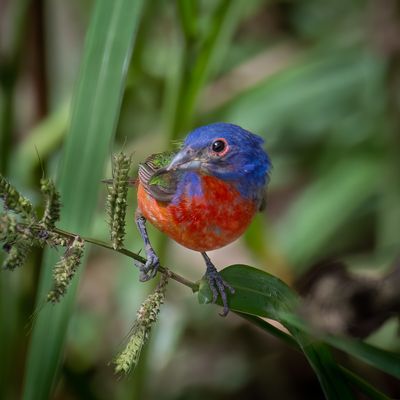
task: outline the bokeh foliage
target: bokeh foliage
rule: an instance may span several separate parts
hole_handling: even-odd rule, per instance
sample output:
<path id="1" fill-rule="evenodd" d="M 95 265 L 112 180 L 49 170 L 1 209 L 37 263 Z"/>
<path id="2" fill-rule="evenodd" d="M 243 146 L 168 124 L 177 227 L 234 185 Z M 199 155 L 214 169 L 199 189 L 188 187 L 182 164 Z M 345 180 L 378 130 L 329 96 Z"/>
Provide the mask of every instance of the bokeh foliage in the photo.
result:
<path id="1" fill-rule="evenodd" d="M 344 257 L 358 273 L 375 274 L 390 267 L 399 251 L 400 195 L 399 129 L 400 125 L 399 7 L 398 0 L 339 0 L 328 3 L 315 0 L 189 1 L 108 1 L 104 0 L 56 2 L 9 0 L 0 5 L 0 144 L 1 171 L 39 204 L 39 183 L 43 168 L 48 176 L 58 176 L 63 205 L 63 227 L 108 239 L 103 206 L 106 193 L 99 180 L 112 172 L 102 166 L 120 147 L 133 152 L 135 165 L 148 154 L 172 147 L 171 141 L 182 138 L 190 128 L 207 122 L 224 121 L 238 124 L 263 136 L 273 162 L 267 214 L 258 217 L 239 245 L 218 252 L 215 257 L 220 265 L 246 262 L 279 276 L 290 285 L 304 275 L 315 261 L 332 256 Z M 59 368 L 54 388 L 56 398 L 159 398 L 172 399 L 208 397 L 216 399 L 250 397 L 310 398 L 310 393 L 321 395 L 315 378 L 295 352 L 282 347 L 230 316 L 228 321 L 219 321 L 215 308 L 198 306 L 183 289 L 170 285 L 165 313 L 132 379 L 116 382 L 108 365 L 149 286 L 139 284 L 131 262 L 93 249 L 81 280 L 77 305 L 74 309 L 73 294 L 60 307 L 43 309 L 31 340 L 24 327 L 34 309 L 35 297 L 40 301 L 51 279 L 50 256 L 37 252 L 20 271 L 0 274 L 0 398 L 19 398 L 25 380 L 25 397 L 32 399 L 38 386 L 43 399 L 51 391 L 55 368 Z M 162 241 L 166 264 L 197 280 L 202 273 L 201 260 Z M 393 319 L 367 340 L 379 347 L 398 351 L 397 322 Z M 353 360 L 353 366 L 394 397 L 400 390 L 399 383 Z M 127 246 L 137 251 L 141 245 L 133 225 L 134 196 L 131 192 Z M 66 105 L 72 97 L 72 115 Z M 60 357 L 65 337 L 65 357 Z"/>

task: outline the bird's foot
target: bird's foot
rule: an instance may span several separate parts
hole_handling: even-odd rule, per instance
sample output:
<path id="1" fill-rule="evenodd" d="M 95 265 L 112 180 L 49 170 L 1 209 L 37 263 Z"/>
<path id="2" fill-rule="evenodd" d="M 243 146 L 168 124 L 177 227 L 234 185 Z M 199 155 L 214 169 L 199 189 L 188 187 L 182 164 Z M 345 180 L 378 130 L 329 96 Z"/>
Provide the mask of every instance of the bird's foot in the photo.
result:
<path id="1" fill-rule="evenodd" d="M 146 249 L 146 256 L 147 260 L 144 264 L 140 262 L 135 261 L 135 265 L 139 268 L 140 272 L 139 279 L 141 282 L 145 282 L 155 277 L 158 271 L 159 266 L 160 264 L 159 259 L 154 250 L 150 247 L 150 248 Z"/>
<path id="2" fill-rule="evenodd" d="M 205 261 L 207 265 L 206 276 L 213 296 L 212 303 L 216 303 L 217 299 L 220 294 L 223 305 L 223 312 L 219 314 L 225 317 L 229 312 L 227 294 L 225 289 L 229 290 L 231 294 L 234 294 L 235 292 L 234 288 L 225 281 L 209 259 Z"/>

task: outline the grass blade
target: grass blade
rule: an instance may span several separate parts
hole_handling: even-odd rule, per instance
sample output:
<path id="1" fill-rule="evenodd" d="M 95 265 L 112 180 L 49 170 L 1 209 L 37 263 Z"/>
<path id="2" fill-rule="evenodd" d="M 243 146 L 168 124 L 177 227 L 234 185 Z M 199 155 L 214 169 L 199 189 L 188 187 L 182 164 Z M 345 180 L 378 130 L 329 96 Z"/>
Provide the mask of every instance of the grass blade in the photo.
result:
<path id="1" fill-rule="evenodd" d="M 345 367 L 339 364 L 339 368 L 342 374 L 346 379 L 349 384 L 356 388 L 360 392 L 368 396 L 368 398 L 375 400 L 389 400 L 389 397 L 377 389 L 373 385 Z M 301 347 L 295 339 L 291 335 L 280 330 L 263 319 L 252 315 L 239 312 L 234 312 L 238 315 L 270 334 L 282 340 L 297 351 L 302 351 Z"/>
<path id="2" fill-rule="evenodd" d="M 369 399 L 374 400 L 389 400 L 390 398 L 370 384 L 370 383 L 361 378 L 353 372 L 342 366 L 340 366 L 340 370 L 342 371 L 343 375 L 347 377 L 348 382 L 352 384 L 356 387 L 363 393 L 368 396 Z"/>
<path id="3" fill-rule="evenodd" d="M 320 340 L 368 364 L 400 380 L 400 355 L 371 345 L 359 339 L 322 334 L 317 335 Z M 282 324 L 287 324 L 297 329 L 310 334 L 315 334 L 312 329 L 297 316 L 293 314 L 286 314 L 282 313 L 280 317 L 283 321 Z"/>
<path id="4" fill-rule="evenodd" d="M 359 340 L 347 338 L 341 338 L 330 336 L 324 336 L 323 340 L 330 345 L 339 349 L 383 371 L 390 375 L 400 379 L 400 355 L 375 347 Z"/>
<path id="5" fill-rule="evenodd" d="M 306 343 L 310 340 L 302 334 L 296 334 L 296 338 L 300 345 L 303 352 L 318 378 L 326 398 L 329 399 L 353 399 L 355 398 L 347 383 L 347 380 L 343 379 L 342 373 L 338 365 L 335 361 L 328 347 L 322 343 L 315 342 L 311 343 Z"/>
<path id="6" fill-rule="evenodd" d="M 111 2 L 107 0 L 96 0 L 86 39 L 82 65 L 73 103 L 71 125 L 64 148 L 57 186 L 61 193 L 61 198 L 64 205 L 60 227 L 85 234 L 89 232 L 94 212 L 104 165 L 110 151 L 110 145 L 115 129 L 119 113 L 123 92 L 126 73 L 133 47 L 135 33 L 138 23 L 143 0 L 118 0 Z M 26 370 L 23 399 L 44 399 L 49 397 L 60 361 L 68 322 L 72 309 L 77 283 L 76 278 L 64 300 L 56 307 L 47 306 L 40 313 L 36 323 L 30 345 Z M 54 252 L 47 252 L 41 275 L 38 304 L 42 301 L 51 286 L 52 268 L 57 259 Z"/>

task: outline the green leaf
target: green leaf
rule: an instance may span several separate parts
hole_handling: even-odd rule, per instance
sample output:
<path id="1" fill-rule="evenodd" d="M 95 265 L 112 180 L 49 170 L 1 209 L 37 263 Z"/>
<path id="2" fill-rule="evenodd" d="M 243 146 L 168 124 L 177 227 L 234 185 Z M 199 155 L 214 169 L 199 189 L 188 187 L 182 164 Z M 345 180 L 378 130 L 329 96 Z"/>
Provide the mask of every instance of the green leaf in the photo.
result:
<path id="1" fill-rule="evenodd" d="M 399 379 L 400 379 L 400 355 L 381 349 L 359 340 L 348 338 L 344 338 L 329 336 L 324 336 L 322 339 L 327 343 L 375 367 Z"/>
<path id="2" fill-rule="evenodd" d="M 97 202 L 104 166 L 109 154 L 122 99 L 127 68 L 132 52 L 135 34 L 144 0 L 96 0 L 86 39 L 81 69 L 72 108 L 71 126 L 64 145 L 57 186 L 61 194 L 61 200 L 64 206 L 60 223 L 60 227 L 85 235 L 89 233 Z M 55 307 L 47 306 L 41 311 L 35 325 L 30 345 L 26 370 L 23 399 L 49 399 L 62 355 L 69 318 L 72 311 L 78 280 L 74 279 L 73 283 L 63 301 Z M 52 284 L 52 268 L 57 260 L 57 255 L 49 250 L 46 254 L 41 276 L 37 303 L 40 305 Z"/>
<path id="3" fill-rule="evenodd" d="M 266 320 L 256 316 L 235 311 L 235 313 L 244 319 L 259 327 L 270 334 L 280 339 L 297 350 L 301 351 L 300 347 L 296 340 L 288 333 L 287 333 L 268 322 Z"/>
<path id="4" fill-rule="evenodd" d="M 278 320 L 280 319 L 279 315 L 286 311 L 293 310 L 297 300 L 295 295 L 286 284 L 276 277 L 253 267 L 242 265 L 232 265 L 222 270 L 221 275 L 235 290 L 235 295 L 229 297 L 229 306 L 231 310 Z M 204 277 L 200 282 L 198 298 L 200 303 L 207 303 L 211 302 L 212 296 L 207 282 Z"/>
<path id="5" fill-rule="evenodd" d="M 378 348 L 360 340 L 351 338 L 334 336 L 330 335 L 319 334 L 318 336 L 320 340 L 357 358 L 372 366 L 377 368 L 399 379 L 400 377 L 400 355 Z M 289 325 L 309 334 L 313 334 L 313 330 L 297 316 L 292 314 L 283 315 L 282 313 L 281 317 L 285 325 Z"/>
<path id="6" fill-rule="evenodd" d="M 282 322 L 281 315 L 294 311 L 298 300 L 294 292 L 281 280 L 265 272 L 246 265 L 232 265 L 221 271 L 221 275 L 235 290 L 235 294 L 229 297 L 229 307 L 233 311 L 270 318 Z M 328 348 L 323 344 L 312 339 L 298 329 L 294 328 L 289 324 L 285 324 L 304 353 L 315 372 L 328 399 L 352 399 L 353 395 L 343 377 Z M 203 278 L 200 282 L 198 298 L 200 303 L 209 303 L 212 297 L 206 280 Z"/>
<path id="7" fill-rule="evenodd" d="M 335 361 L 328 347 L 322 343 L 315 341 L 310 342 L 308 337 L 301 333 L 297 333 L 295 336 L 306 357 L 316 374 L 327 399 L 355 399 L 347 383 L 347 380 L 343 379 L 343 375 L 338 365 Z"/>
<path id="8" fill-rule="evenodd" d="M 381 392 L 370 383 L 351 371 L 339 364 L 339 369 L 348 382 L 362 393 L 366 394 L 370 399 L 379 400 L 389 400 L 388 396 Z M 236 312 L 236 314 L 252 323 L 268 333 L 280 339 L 296 350 L 303 351 L 297 341 L 289 334 L 277 328 L 263 319 L 252 315 Z"/>
<path id="9" fill-rule="evenodd" d="M 232 311 L 270 318 L 280 322 L 290 331 L 318 374 L 326 363 L 331 363 L 326 348 L 319 342 L 324 342 L 349 354 L 395 377 L 400 379 L 400 355 L 395 354 L 375 347 L 359 340 L 347 338 L 335 337 L 327 335 L 318 336 L 318 340 L 311 338 L 312 330 L 294 314 L 298 300 L 294 292 L 283 282 L 277 278 L 263 271 L 244 265 L 232 265 L 221 271 L 221 276 L 235 288 L 235 294 L 229 297 L 229 306 Z M 211 302 L 212 296 L 206 280 L 203 278 L 200 284 L 198 296 L 199 302 L 204 304 Z M 323 376 L 328 376 L 323 371 Z M 321 364 L 321 360 L 326 362 Z M 334 374 L 338 374 L 335 369 Z"/>
<path id="10" fill-rule="evenodd" d="M 347 380 L 355 386 L 363 393 L 367 395 L 369 399 L 374 400 L 390 400 L 390 398 L 370 384 L 370 383 L 361 378 L 356 374 L 341 365 L 340 367 L 341 370 L 344 376 L 345 375 Z"/>

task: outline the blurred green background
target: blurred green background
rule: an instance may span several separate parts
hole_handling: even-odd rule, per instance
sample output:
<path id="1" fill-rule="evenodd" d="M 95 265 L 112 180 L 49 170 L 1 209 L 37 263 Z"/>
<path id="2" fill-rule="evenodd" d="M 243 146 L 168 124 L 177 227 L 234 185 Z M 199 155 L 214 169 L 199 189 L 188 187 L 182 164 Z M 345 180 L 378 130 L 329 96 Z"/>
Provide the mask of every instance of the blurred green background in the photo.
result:
<path id="1" fill-rule="evenodd" d="M 340 256 L 358 273 L 376 276 L 390 268 L 399 252 L 400 200 L 400 2 L 396 0 L 337 0 L 330 2 L 314 0 L 159 1 L 93 0 L 4 0 L 0 2 L 0 171 L 27 196 L 40 205 L 39 181 L 42 173 L 58 179 L 65 211 L 63 227 L 108 241 L 104 204 L 106 192 L 99 179 L 110 176 L 110 155 L 120 149 L 133 154 L 135 168 L 149 154 L 170 148 L 193 127 L 216 121 L 235 123 L 264 137 L 273 165 L 266 213 L 258 216 L 244 237 L 230 246 L 209 254 L 219 267 L 241 262 L 266 270 L 291 285 L 306 274 L 315 261 Z M 323 398 L 317 379 L 301 355 L 233 315 L 222 320 L 216 307 L 200 306 L 189 290 L 171 281 L 159 321 L 133 375 L 118 381 L 108 363 L 122 347 L 138 307 L 155 283 L 139 284 L 137 272 L 130 259 L 93 247 L 82 270 L 74 302 L 74 289 L 58 310 L 42 310 L 41 328 L 32 334 L 29 320 L 47 285 L 51 255 L 36 251 L 22 270 L 0 273 L 0 399 L 45 398 L 49 395 L 34 390 L 41 368 L 58 372 L 55 380 L 36 385 L 55 389 L 50 396 L 56 399 L 216 399 L 269 398 L 298 399 Z M 204 274 L 202 258 L 150 230 L 164 264 L 194 281 Z M 346 360 L 353 368 L 393 397 L 400 396 L 400 383 L 353 360 Z M 367 339 L 376 346 L 399 352 L 398 321 L 393 318 Z M 134 224 L 135 193 L 132 189 L 125 246 L 136 253 L 142 245 Z M 55 351 L 53 362 L 46 364 L 47 345 Z"/>

